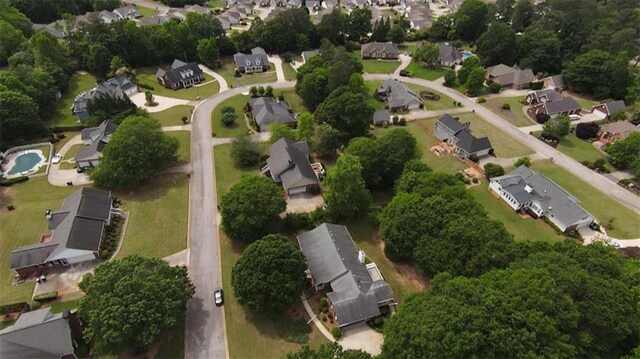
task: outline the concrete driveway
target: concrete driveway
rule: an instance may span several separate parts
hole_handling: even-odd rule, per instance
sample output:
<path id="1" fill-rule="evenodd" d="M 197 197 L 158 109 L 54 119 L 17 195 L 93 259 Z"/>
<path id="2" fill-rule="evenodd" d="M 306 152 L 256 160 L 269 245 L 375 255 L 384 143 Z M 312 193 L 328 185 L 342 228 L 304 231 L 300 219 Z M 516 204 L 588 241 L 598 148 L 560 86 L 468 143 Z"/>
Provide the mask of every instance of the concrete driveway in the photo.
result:
<path id="1" fill-rule="evenodd" d="M 286 199 L 286 213 L 301 213 L 312 212 L 318 208 L 324 205 L 324 200 L 321 194 L 316 195 L 306 194 L 301 194 L 297 195 L 289 196 Z"/>
<path id="2" fill-rule="evenodd" d="M 145 105 L 145 96 L 144 92 L 139 92 L 135 94 L 128 97 L 137 106 L 145 109 L 150 113 L 160 112 L 172 107 L 180 105 L 187 105 L 192 101 L 167 97 L 156 95 L 154 93 L 154 101 L 158 105 L 149 107 Z"/>
<path id="3" fill-rule="evenodd" d="M 342 338 L 337 342 L 345 349 L 358 349 L 369 353 L 374 356 L 380 355 L 383 342 L 383 335 L 370 328 L 366 323 L 362 322 L 348 326 L 342 329 L 343 333 Z"/>
<path id="4" fill-rule="evenodd" d="M 36 295 L 53 291 L 58 291 L 59 296 L 68 293 L 72 293 L 80 291 L 78 285 L 81 281 L 83 276 L 88 273 L 92 273 L 95 267 L 103 261 L 97 260 L 97 259 L 89 262 L 84 262 L 54 271 L 50 271 L 47 275 L 47 282 L 40 284 L 36 284 L 34 291 L 34 295 Z"/>
<path id="5" fill-rule="evenodd" d="M 67 182 L 71 182 L 75 185 L 81 185 L 88 184 L 92 182 L 85 173 L 77 173 L 76 169 L 64 170 L 60 170 L 60 163 L 56 164 L 50 164 L 49 172 L 47 176 L 48 182 L 55 186 L 67 186 Z M 78 144 L 82 144 L 81 136 L 78 134 L 69 140 L 57 153 L 61 154 L 62 158 L 72 146 Z"/>
<path id="6" fill-rule="evenodd" d="M 277 55 L 273 55 L 275 56 L 268 56 L 268 60 L 273 63 L 274 63 L 278 82 L 283 82 L 287 81 L 287 80 L 284 74 L 281 58 Z"/>

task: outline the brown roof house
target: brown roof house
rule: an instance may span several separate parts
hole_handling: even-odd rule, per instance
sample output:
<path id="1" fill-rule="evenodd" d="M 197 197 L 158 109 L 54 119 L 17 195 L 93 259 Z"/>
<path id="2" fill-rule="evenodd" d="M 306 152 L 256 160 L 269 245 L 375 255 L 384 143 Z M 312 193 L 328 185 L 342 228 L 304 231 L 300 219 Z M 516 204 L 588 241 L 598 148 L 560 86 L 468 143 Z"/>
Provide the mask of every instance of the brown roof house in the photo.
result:
<path id="1" fill-rule="evenodd" d="M 306 141 L 295 142 L 288 138 L 284 137 L 274 143 L 269 148 L 269 152 L 270 156 L 267 160 L 267 165 L 261 169 L 263 174 L 269 174 L 275 182 L 282 184 L 288 196 L 306 193 L 316 193 L 320 191 L 320 183 L 319 178 L 309 160 L 310 151 Z"/>
<path id="2" fill-rule="evenodd" d="M 397 45 L 391 42 L 370 42 L 372 43 L 363 44 L 361 47 L 361 55 L 362 59 L 390 59 L 394 60 L 398 59 L 399 55 L 399 51 Z"/>
<path id="3" fill-rule="evenodd" d="M 312 230 L 301 234 L 297 236 L 297 241 L 307 261 L 308 266 L 307 275 L 316 291 L 326 291 L 330 303 L 330 307 L 340 327 L 361 322 L 380 315 L 391 306 L 395 304 L 392 292 L 390 287 L 383 277 L 375 263 L 365 264 L 365 253 L 356 247 L 350 234 L 346 227 L 342 225 L 325 223 Z"/>
<path id="4" fill-rule="evenodd" d="M 596 115 L 599 119 L 608 119 L 613 114 L 619 112 L 626 112 L 626 107 L 624 101 L 618 100 L 619 101 L 614 101 L 597 105 L 592 107 L 592 113 Z"/>
<path id="5" fill-rule="evenodd" d="M 523 89 L 534 80 L 534 75 L 531 69 L 520 69 L 516 67 L 512 67 L 502 64 L 498 64 L 498 65 L 486 68 L 486 74 L 487 78 L 499 84 L 503 87 L 509 87 L 515 89 Z"/>
<path id="6" fill-rule="evenodd" d="M 106 191 L 85 187 L 78 190 L 65 199 L 60 209 L 54 212 L 48 211 L 46 213 L 50 235 L 43 236 L 41 243 L 20 247 L 11 252 L 9 259 L 10 269 L 14 270 L 22 277 L 36 274 L 48 269 L 58 267 L 64 267 L 74 264 L 99 259 L 99 251 L 105 231 L 115 211 L 112 207 L 112 199 L 109 191 Z"/>
<path id="7" fill-rule="evenodd" d="M 606 144 L 614 142 L 618 140 L 623 140 L 631 134 L 635 132 L 640 132 L 640 128 L 627 121 L 618 121 L 611 123 L 605 124 L 600 127 L 600 135 L 599 140 L 602 144 Z"/>

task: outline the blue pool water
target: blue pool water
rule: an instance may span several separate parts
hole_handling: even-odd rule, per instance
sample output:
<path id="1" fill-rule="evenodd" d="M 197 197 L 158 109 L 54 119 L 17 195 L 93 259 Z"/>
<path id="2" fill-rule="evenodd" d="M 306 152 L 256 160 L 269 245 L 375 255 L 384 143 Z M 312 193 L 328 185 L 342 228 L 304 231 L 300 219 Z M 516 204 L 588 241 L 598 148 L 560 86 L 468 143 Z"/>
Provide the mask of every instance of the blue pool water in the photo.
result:
<path id="1" fill-rule="evenodd" d="M 27 171 L 33 168 L 40 162 L 41 158 L 37 153 L 27 153 L 19 155 L 16 159 L 14 166 L 9 170 L 8 174 L 11 175 L 22 172 Z"/>
<path id="2" fill-rule="evenodd" d="M 462 55 L 464 59 L 466 59 L 473 56 L 473 54 L 471 52 L 467 51 L 462 51 L 461 54 Z"/>

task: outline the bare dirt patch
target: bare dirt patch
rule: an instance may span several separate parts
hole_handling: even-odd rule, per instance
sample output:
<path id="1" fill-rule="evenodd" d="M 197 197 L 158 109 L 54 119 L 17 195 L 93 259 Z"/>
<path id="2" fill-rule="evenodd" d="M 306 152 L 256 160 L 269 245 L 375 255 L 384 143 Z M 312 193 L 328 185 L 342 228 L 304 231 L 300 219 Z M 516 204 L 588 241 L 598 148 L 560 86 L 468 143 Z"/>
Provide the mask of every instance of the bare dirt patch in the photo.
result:
<path id="1" fill-rule="evenodd" d="M 417 287 L 421 290 L 426 290 L 429 286 L 428 280 L 417 272 L 417 271 L 413 266 L 409 264 L 392 262 L 387 259 L 386 260 L 390 262 L 399 273 L 402 274 L 402 279 L 400 280 L 405 288 Z M 373 239 L 377 247 L 380 248 L 381 252 L 384 253 L 384 243 L 381 239 L 380 232 L 376 231 Z"/>
<path id="2" fill-rule="evenodd" d="M 15 191 L 14 189 L 7 187 L 5 187 L 0 190 L 0 213 L 8 211 L 7 206 L 13 204 L 13 199 Z"/>

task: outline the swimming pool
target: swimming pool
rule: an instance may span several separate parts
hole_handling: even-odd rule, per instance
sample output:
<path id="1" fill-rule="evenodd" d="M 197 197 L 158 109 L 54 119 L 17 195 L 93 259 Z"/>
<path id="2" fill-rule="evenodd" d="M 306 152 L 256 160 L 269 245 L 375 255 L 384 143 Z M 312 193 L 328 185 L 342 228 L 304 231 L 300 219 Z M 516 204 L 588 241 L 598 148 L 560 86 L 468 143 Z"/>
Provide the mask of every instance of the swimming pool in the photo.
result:
<path id="1" fill-rule="evenodd" d="M 31 170 L 35 168 L 43 160 L 43 156 L 39 153 L 37 153 L 42 151 L 29 151 L 21 154 L 16 157 L 14 164 L 10 170 L 9 169 L 8 175 L 12 175 Z"/>
<path id="2" fill-rule="evenodd" d="M 466 59 L 471 57 L 474 55 L 471 52 L 467 51 L 461 51 L 461 54 L 464 59 Z"/>

